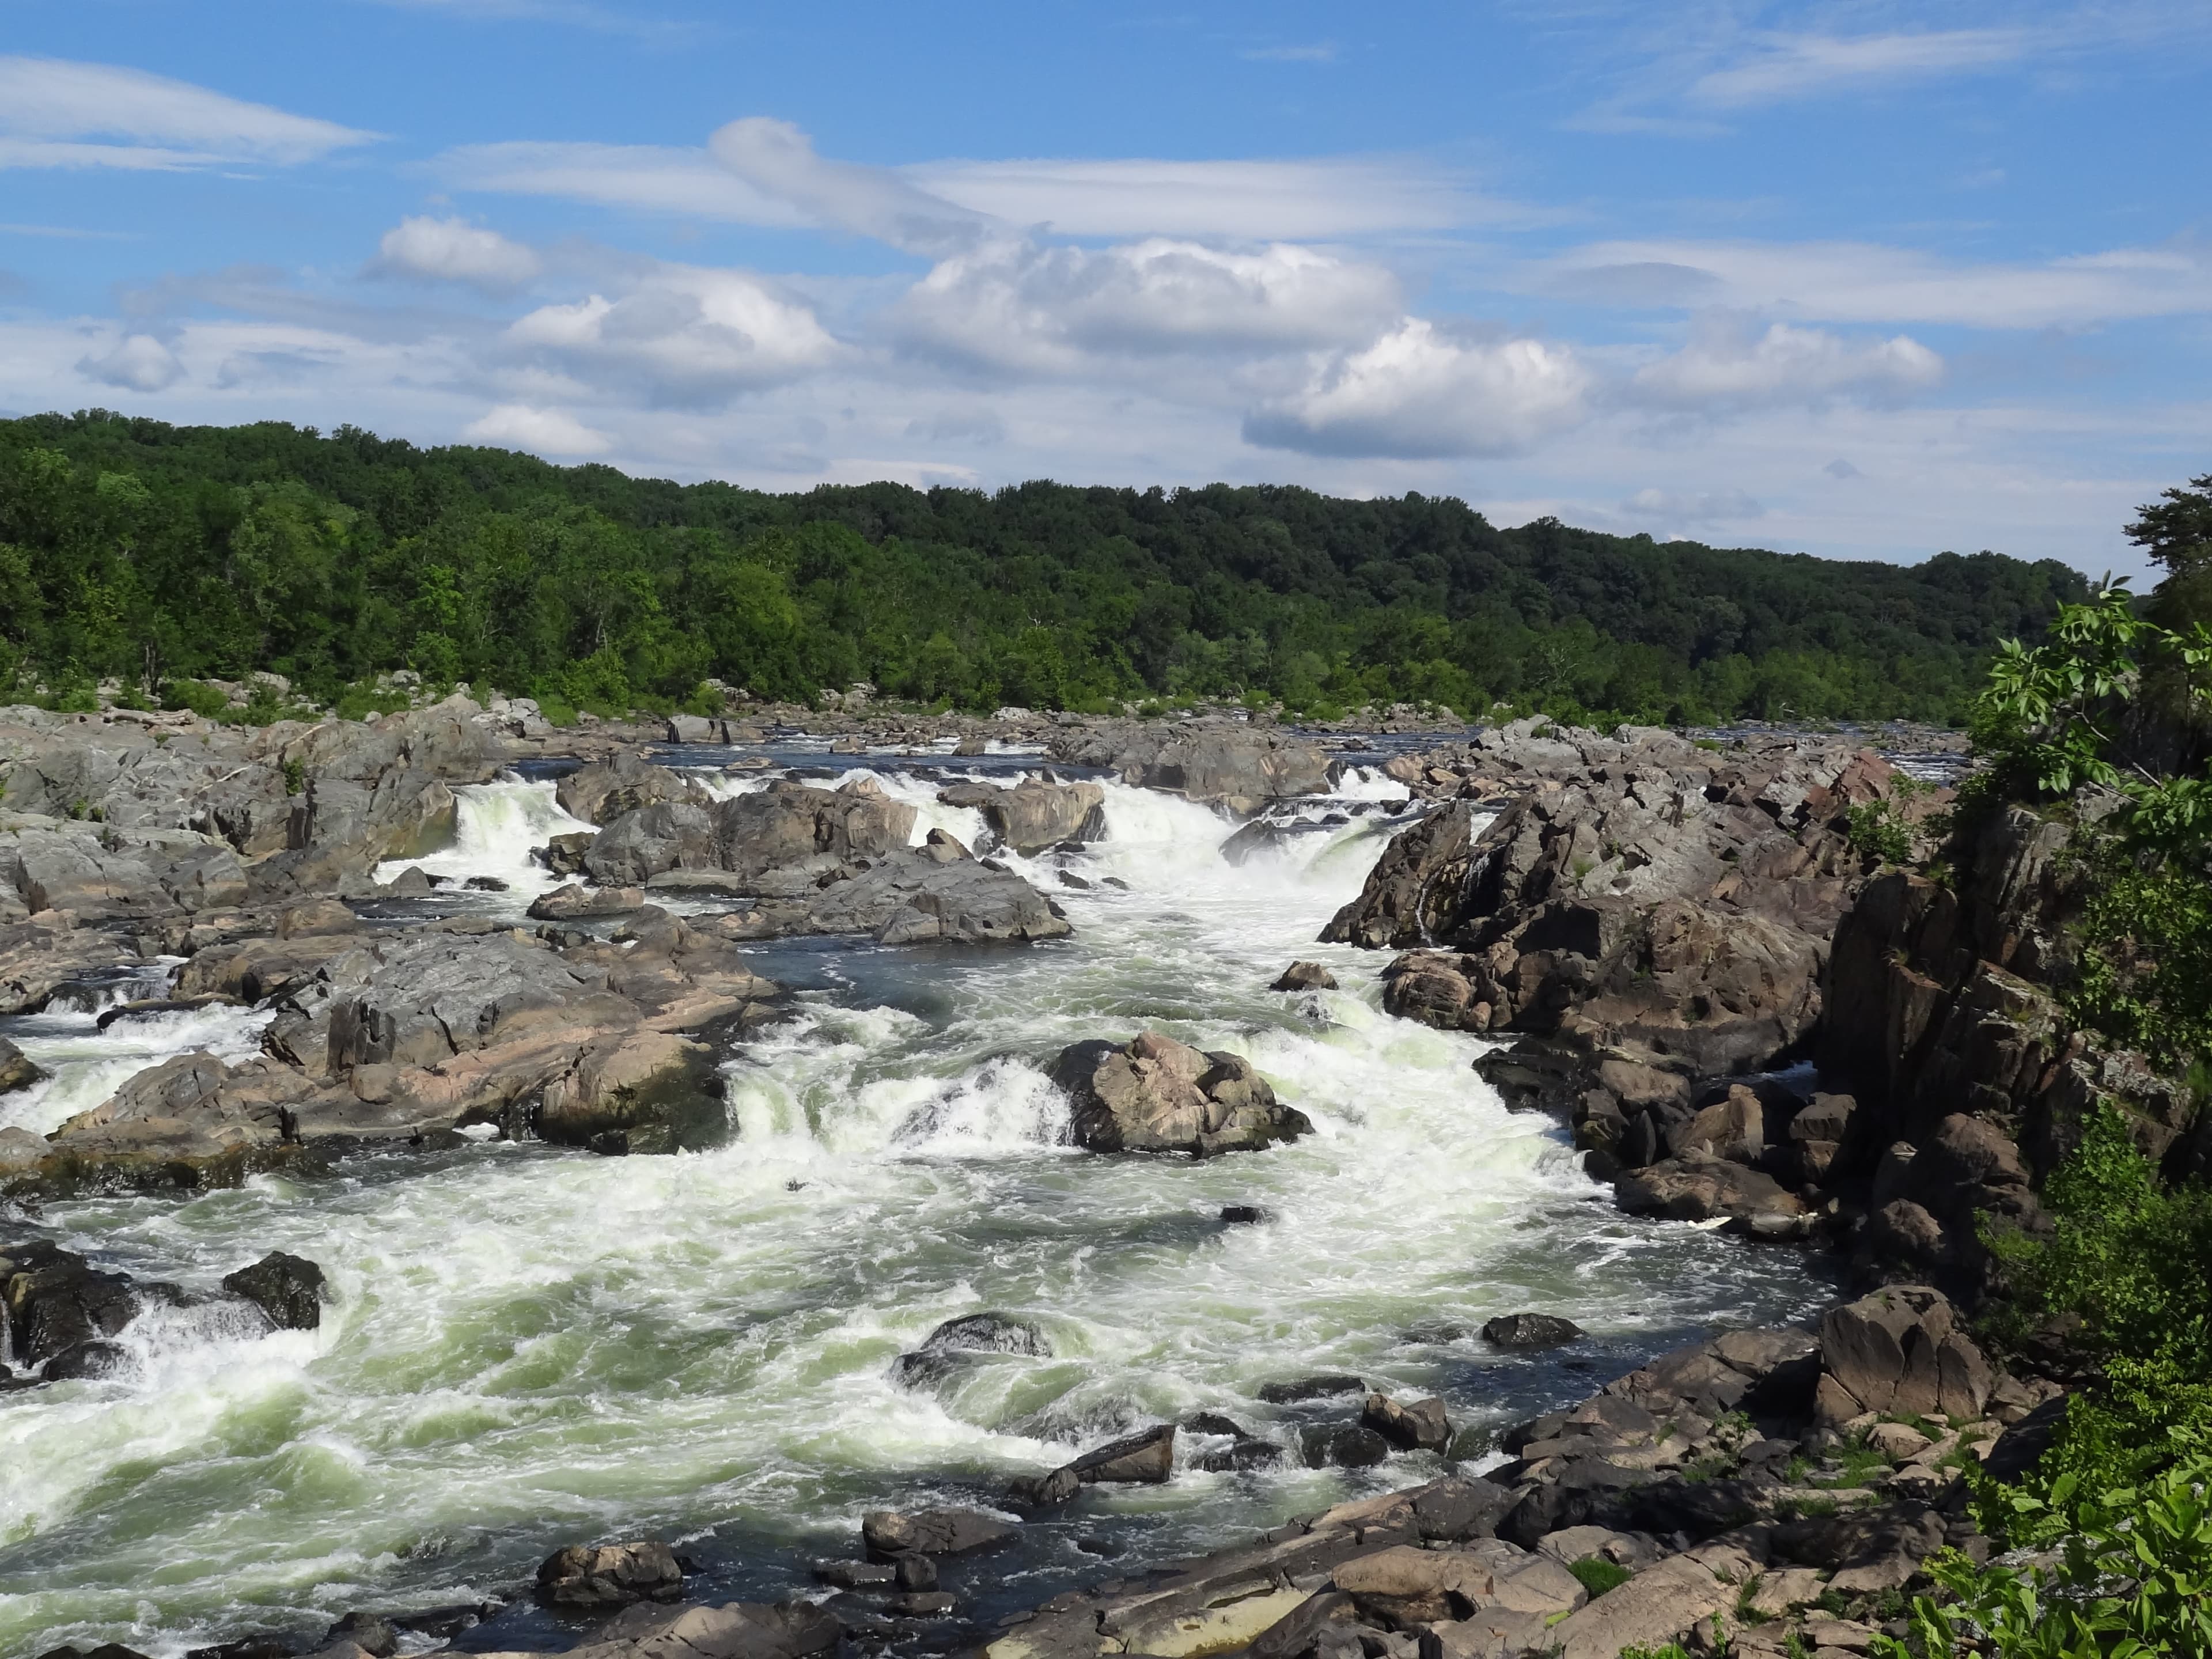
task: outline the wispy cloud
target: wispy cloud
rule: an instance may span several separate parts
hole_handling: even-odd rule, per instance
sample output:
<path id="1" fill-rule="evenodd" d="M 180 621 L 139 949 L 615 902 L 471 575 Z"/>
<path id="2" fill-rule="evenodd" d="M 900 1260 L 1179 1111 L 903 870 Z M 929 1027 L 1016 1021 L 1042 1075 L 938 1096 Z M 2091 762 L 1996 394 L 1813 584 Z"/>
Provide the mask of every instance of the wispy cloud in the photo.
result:
<path id="1" fill-rule="evenodd" d="M 33 223 L 0 222 L 0 234 L 49 239 L 79 240 L 137 240 L 137 233 Z"/>
<path id="2" fill-rule="evenodd" d="M 1921 80 L 1994 70 L 2016 64 L 2044 43 L 2044 38 L 2025 29 L 2008 28 L 1857 35 L 1779 34 L 1759 37 L 1742 60 L 1698 76 L 1687 89 L 1692 100 L 1717 107 L 1738 108 L 1864 88 L 1881 90 Z"/>
<path id="3" fill-rule="evenodd" d="M 379 135 L 233 98 L 193 84 L 121 66 L 20 56 L 0 56 L 0 167 L 112 167 L 137 170 L 169 170 L 222 163 L 299 164 L 372 141 Z"/>

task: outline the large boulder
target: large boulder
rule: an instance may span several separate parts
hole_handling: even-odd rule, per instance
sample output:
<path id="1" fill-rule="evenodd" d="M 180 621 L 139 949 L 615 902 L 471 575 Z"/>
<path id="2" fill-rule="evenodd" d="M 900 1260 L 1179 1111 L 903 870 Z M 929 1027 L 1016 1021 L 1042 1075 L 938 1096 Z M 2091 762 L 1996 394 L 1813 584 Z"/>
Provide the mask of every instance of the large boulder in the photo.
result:
<path id="1" fill-rule="evenodd" d="M 928 1555 L 959 1554 L 995 1545 L 1012 1537 L 1018 1528 L 1012 1523 L 977 1510 L 956 1508 L 939 1508 L 915 1511 L 871 1510 L 863 1516 L 863 1540 L 872 1553 L 894 1556 L 905 1553 Z"/>
<path id="2" fill-rule="evenodd" d="M 25 1056 L 15 1044 L 3 1037 L 0 1037 L 0 1095 L 27 1088 L 41 1079 L 46 1074 Z"/>
<path id="3" fill-rule="evenodd" d="M 277 1328 L 314 1329 L 319 1327 L 326 1278 L 317 1263 L 280 1251 L 270 1253 L 258 1261 L 225 1276 L 222 1288 L 260 1308 Z"/>
<path id="4" fill-rule="evenodd" d="M 1304 1115 L 1277 1101 L 1272 1088 L 1243 1059 L 1231 1054 L 1203 1052 L 1158 1032 L 1146 1031 L 1124 1045 L 1097 1040 L 1072 1045 L 1057 1056 L 1049 1074 L 1073 1100 L 1072 1133 L 1079 1146 L 1103 1152 L 1184 1152 L 1205 1155 L 1257 1148 L 1296 1138 L 1312 1127 Z"/>
<path id="5" fill-rule="evenodd" d="M 1228 722 L 1194 721 L 1170 725 L 1118 721 L 1088 726 L 1055 737 L 1048 750 L 1057 762 L 1109 769 L 1127 782 L 1178 794 L 1247 817 L 1276 799 L 1328 793 L 1335 769 L 1326 754 L 1290 735 Z"/>
<path id="6" fill-rule="evenodd" d="M 1173 1424 L 1160 1425 L 1091 1449 L 1048 1474 L 1018 1487 L 1016 1496 L 1020 1503 L 1036 1507 L 1054 1507 L 1071 1499 L 1082 1486 L 1097 1484 L 1165 1484 L 1172 1475 L 1176 1429 Z"/>
<path id="7" fill-rule="evenodd" d="M 88 1344 L 100 1343 L 120 1333 L 140 1311 L 141 1299 L 126 1275 L 95 1269 L 82 1256 L 42 1241 L 0 1245 L 0 1328 L 17 1363 L 36 1366 Z"/>
<path id="8" fill-rule="evenodd" d="M 1894 1285 L 1827 1312 L 1820 1323 L 1822 1415 L 1844 1421 L 1864 1413 L 1884 1416 L 1973 1419 L 1980 1417 L 1995 1385 L 1995 1372 L 1960 1324 L 1948 1299 L 1931 1287 Z"/>
<path id="9" fill-rule="evenodd" d="M 680 1596 L 684 1573 L 672 1550 L 658 1540 L 639 1540 L 598 1547 L 569 1547 L 560 1550 L 541 1565 L 537 1576 L 539 1595 L 555 1605 L 574 1607 L 614 1607 L 644 1601 L 672 1601 Z"/>
<path id="10" fill-rule="evenodd" d="M 1011 789 L 984 784 L 956 785 L 939 792 L 940 804 L 978 810 L 1002 847 L 1025 856 L 1067 842 L 1090 842 L 1104 837 L 1103 789 L 1095 783 L 1054 784 L 1026 778 Z"/>
<path id="11" fill-rule="evenodd" d="M 249 890 L 245 870 L 234 849 L 218 838 L 185 830 L 121 829 L 90 823 L 0 813 L 0 889 L 11 891 L 28 913 L 69 912 L 79 917 L 147 916 L 179 910 L 193 911 L 240 904 Z"/>
<path id="12" fill-rule="evenodd" d="M 914 807 L 885 796 L 878 787 L 851 785 L 834 792 L 787 781 L 703 808 L 686 802 L 662 801 L 615 817 L 583 860 L 593 878 L 610 884 L 640 885 L 667 869 L 710 869 L 728 872 L 732 892 L 799 896 L 820 877 L 848 864 L 907 848 L 917 818 Z"/>
<path id="13" fill-rule="evenodd" d="M 593 761 L 559 781 L 556 787 L 556 802 L 571 817 L 605 826 L 626 813 L 655 804 L 680 803 L 702 807 L 712 805 L 713 797 L 693 775 L 650 763 L 632 751 L 620 751 L 604 759 Z"/>
<path id="14" fill-rule="evenodd" d="M 831 871 L 801 897 L 763 899 L 751 908 L 726 918 L 720 925 L 731 937 L 747 939 L 807 934 L 864 934 L 882 944 L 946 943 L 1030 943 L 1064 936 L 1073 931 L 1065 918 L 1026 879 L 994 863 L 963 857 L 942 858 L 933 848 L 903 848 Z"/>

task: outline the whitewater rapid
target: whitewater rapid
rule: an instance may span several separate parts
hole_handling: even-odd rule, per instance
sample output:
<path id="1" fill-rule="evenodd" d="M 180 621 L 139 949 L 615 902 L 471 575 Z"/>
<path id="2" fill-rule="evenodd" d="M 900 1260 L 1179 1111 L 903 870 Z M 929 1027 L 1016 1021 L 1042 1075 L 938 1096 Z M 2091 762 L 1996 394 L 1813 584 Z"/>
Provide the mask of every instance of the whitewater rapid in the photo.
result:
<path id="1" fill-rule="evenodd" d="M 705 1153 L 605 1159 L 514 1143 L 354 1158 L 325 1177 L 275 1175 L 189 1198 L 103 1197 L 47 1205 L 37 1220 L 68 1248 L 197 1290 L 272 1249 L 318 1261 L 335 1293 L 319 1332 L 257 1335 L 189 1308 L 128 1328 L 126 1374 L 0 1397 L 0 1651 L 118 1639 L 164 1659 L 197 1644 L 272 1628 L 306 1639 L 351 1607 L 415 1608 L 507 1595 L 560 1543 L 653 1534 L 679 1543 L 720 1593 L 805 1590 L 809 1559 L 854 1553 L 862 1510 L 928 1500 L 979 1502 L 1118 1431 L 1212 1409 L 1289 1445 L 1313 1413 L 1261 1403 L 1262 1383 L 1320 1371 L 1352 1371 L 1394 1391 L 1441 1393 L 1465 1430 L 1498 1426 L 1713 1328 L 1793 1316 L 1822 1297 L 1802 1258 L 1618 1215 L 1549 1119 L 1510 1113 L 1470 1068 L 1480 1043 L 1383 1016 L 1372 954 L 1312 942 L 1379 855 L 1401 788 L 1360 774 L 1336 798 L 1283 812 L 1304 826 L 1240 866 L 1218 854 L 1234 825 L 1179 798 L 1106 784 L 1107 838 L 1082 854 L 1008 860 L 1066 910 L 1073 938 L 1027 949 L 881 948 L 860 941 L 785 941 L 755 951 L 758 969 L 793 988 L 793 1018 L 751 1037 L 724 1066 L 732 1139 Z M 1066 1107 L 1042 1072 L 1065 1043 L 1146 1029 L 1247 1056 L 1315 1126 L 1297 1144 L 1208 1162 L 1102 1158 L 1063 1145 Z M 1153 1559 L 1208 1547 L 1358 1489 L 1418 1480 L 1434 1459 L 1403 1458 L 1373 1471 L 1179 1472 L 1168 1486 L 1092 1491 L 957 1591 L 983 1609 L 1105 1575 L 1097 1550 Z M 225 1010 L 92 1030 L 90 1014 L 52 1014 L 9 1030 L 56 1079 L 0 1119 L 47 1129 L 164 1051 L 251 1052 L 261 1017 Z M 511 781 L 464 791 L 456 843 L 423 868 L 510 883 L 471 902 L 507 910 L 550 884 L 526 850 L 566 826 L 546 784 Z M 1036 1318 L 1055 1357 L 993 1357 L 930 1389 L 893 1382 L 890 1362 L 945 1318 L 985 1308 Z M 1473 1334 L 1486 1317 L 1525 1308 L 1571 1316 L 1594 1340 L 1562 1358 L 1498 1355 Z M 917 810 L 917 827 L 977 839 L 981 818 L 934 800 L 944 779 L 868 772 Z M 520 1607 L 463 1640 L 508 1648 L 574 1639 Z M 1284 995 L 1266 988 L 1294 957 L 1322 961 L 1345 988 Z M 1257 1206 L 1261 1225 L 1224 1225 L 1228 1205 Z"/>

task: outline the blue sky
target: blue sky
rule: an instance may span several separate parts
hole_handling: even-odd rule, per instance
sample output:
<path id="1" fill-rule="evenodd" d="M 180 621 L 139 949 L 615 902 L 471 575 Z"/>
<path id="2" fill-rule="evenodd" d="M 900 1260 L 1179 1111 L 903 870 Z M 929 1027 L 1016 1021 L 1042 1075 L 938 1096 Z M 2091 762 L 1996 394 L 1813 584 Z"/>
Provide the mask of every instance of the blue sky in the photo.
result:
<path id="1" fill-rule="evenodd" d="M 2136 503 L 2212 465 L 2211 7 L 2155 0 L 2072 6 L 1669 4 L 777 7 L 549 0 L 77 0 L 0 9 L 0 410 L 104 406 L 179 421 L 351 422 L 421 442 L 492 441 L 639 471 L 790 489 L 884 477 L 923 483 L 1292 482 L 1340 493 L 1455 493 L 1505 524 L 1545 514 L 1620 531 L 1909 562 L 1948 546 L 2140 570 L 2118 528 Z"/>

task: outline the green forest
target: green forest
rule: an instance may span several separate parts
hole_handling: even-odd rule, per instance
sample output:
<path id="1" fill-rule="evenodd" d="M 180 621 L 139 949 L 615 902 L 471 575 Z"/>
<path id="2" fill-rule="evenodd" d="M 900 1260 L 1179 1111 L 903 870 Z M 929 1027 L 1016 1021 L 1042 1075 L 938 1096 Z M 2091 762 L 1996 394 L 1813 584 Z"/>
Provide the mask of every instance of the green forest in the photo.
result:
<path id="1" fill-rule="evenodd" d="M 1961 719 L 2000 639 L 2036 635 L 2085 584 L 2062 563 L 1945 552 L 1911 568 L 1600 534 L 1548 520 L 1500 530 L 1455 498 L 1335 499 L 1293 487 L 1082 488 L 1036 481 L 990 493 L 881 483 L 775 495 L 717 483 L 685 485 L 483 447 L 422 448 L 353 428 L 180 427 L 97 410 L 0 422 L 0 697 L 84 707 L 102 679 L 138 699 L 189 698 L 196 681 L 271 671 L 326 705 L 386 669 L 541 699 L 552 714 L 698 706 L 707 680 L 796 702 L 862 679 L 917 705 L 1110 709 L 1132 701 L 1240 698 L 1324 719 L 1367 703 L 1426 701 L 1471 715 L 1504 703 L 1571 719 L 1705 723 L 1736 719 Z"/>

